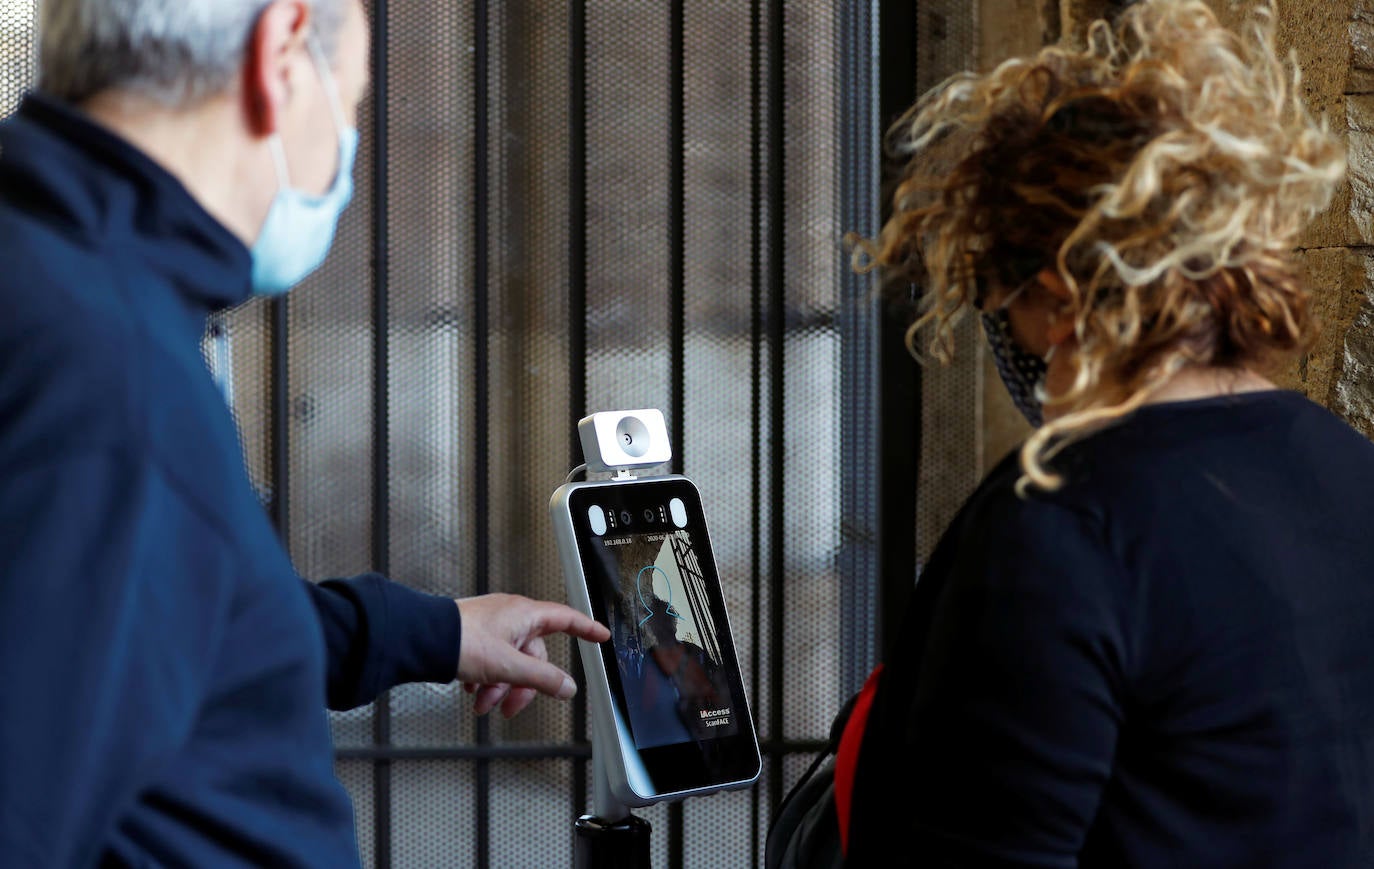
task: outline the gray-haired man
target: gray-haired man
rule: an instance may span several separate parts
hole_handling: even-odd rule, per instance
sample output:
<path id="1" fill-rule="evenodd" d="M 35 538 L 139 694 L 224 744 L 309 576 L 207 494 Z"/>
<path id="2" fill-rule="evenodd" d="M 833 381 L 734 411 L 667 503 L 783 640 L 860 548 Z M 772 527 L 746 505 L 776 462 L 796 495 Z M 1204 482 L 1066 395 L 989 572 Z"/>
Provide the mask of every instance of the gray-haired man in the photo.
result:
<path id="1" fill-rule="evenodd" d="M 260 294 L 282 293 L 320 264 L 351 191 L 356 109 L 367 85 L 367 29 L 358 0 L 44 0 L 40 87 L 0 129 L 0 524 L 0 683 L 11 700 L 0 715 L 0 866 L 341 866 L 358 863 L 349 799 L 335 778 L 325 707 L 356 707 L 399 682 L 460 680 L 476 691 L 475 710 L 517 713 L 538 691 L 566 699 L 575 691 L 569 676 L 548 662 L 543 637 L 558 631 L 601 642 L 606 628 L 560 604 L 501 594 L 454 601 L 422 595 L 372 575 L 314 585 L 299 580 L 246 480 L 231 418 L 199 357 L 198 340 L 207 314 Z"/>

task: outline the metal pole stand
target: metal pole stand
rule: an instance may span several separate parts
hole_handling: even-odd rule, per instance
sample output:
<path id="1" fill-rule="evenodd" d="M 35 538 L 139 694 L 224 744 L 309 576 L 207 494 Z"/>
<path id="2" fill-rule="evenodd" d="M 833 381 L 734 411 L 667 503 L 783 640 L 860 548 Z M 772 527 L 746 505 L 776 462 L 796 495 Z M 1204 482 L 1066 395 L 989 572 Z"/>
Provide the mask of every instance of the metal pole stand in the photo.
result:
<path id="1" fill-rule="evenodd" d="M 575 823 L 575 868 L 580 869 L 649 869 L 649 846 L 650 824 L 641 818 L 631 815 L 613 823 L 591 815 L 582 815 Z"/>
<path id="2" fill-rule="evenodd" d="M 632 814 L 612 793 L 604 766 L 599 763 L 597 739 L 594 734 L 592 759 L 593 779 L 594 814 L 584 814 L 577 819 L 574 826 L 575 869 L 650 869 L 650 840 L 651 826 L 647 821 Z"/>

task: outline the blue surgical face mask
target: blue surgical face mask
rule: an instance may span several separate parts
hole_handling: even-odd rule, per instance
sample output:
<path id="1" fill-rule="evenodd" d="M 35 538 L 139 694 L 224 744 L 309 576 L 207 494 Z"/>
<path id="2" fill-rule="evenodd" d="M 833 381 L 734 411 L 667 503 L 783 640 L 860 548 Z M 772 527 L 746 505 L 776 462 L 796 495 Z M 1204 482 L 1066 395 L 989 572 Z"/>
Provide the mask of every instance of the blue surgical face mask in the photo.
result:
<path id="1" fill-rule="evenodd" d="M 320 266 L 331 247 L 339 218 L 351 199 L 353 188 L 352 174 L 358 145 L 358 132 L 345 122 L 338 89 L 323 51 L 313 35 L 307 39 L 311 55 L 329 100 L 338 139 L 338 170 L 330 189 L 321 196 L 311 195 L 291 187 L 284 149 L 278 133 L 268 143 L 274 158 L 279 187 L 259 236 L 252 248 L 252 290 L 254 294 L 270 296 L 282 294 L 303 280 Z"/>

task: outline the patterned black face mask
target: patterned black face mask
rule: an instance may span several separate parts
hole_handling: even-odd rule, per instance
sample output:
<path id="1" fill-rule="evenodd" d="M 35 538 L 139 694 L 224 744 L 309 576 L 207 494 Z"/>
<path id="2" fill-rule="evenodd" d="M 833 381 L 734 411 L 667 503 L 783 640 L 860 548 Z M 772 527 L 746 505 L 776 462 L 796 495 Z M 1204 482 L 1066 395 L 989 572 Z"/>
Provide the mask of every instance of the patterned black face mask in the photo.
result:
<path id="1" fill-rule="evenodd" d="M 1003 306 L 994 311 L 982 313 L 982 320 L 998 372 L 1015 405 L 1033 427 L 1039 428 L 1043 421 L 1044 381 L 1048 366 L 1047 361 L 1021 348 L 1012 337 L 1007 309 Z"/>

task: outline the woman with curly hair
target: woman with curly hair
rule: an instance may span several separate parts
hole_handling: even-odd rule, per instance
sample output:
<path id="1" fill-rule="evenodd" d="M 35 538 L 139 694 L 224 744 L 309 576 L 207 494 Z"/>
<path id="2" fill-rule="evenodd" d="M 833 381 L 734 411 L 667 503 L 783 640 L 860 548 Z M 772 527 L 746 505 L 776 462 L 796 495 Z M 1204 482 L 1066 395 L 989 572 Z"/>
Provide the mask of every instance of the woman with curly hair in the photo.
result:
<path id="1" fill-rule="evenodd" d="M 904 163 L 890 218 L 877 238 L 858 242 L 859 266 L 926 287 L 927 306 L 908 337 L 942 360 L 954 352 L 951 328 L 962 315 L 979 314 L 1005 382 L 1036 431 L 990 474 L 949 527 L 913 592 L 902 630 L 856 706 L 840 745 L 836 790 L 849 865 L 890 865 L 892 853 L 921 866 L 1367 866 L 1374 862 L 1374 532 L 1374 447 L 1329 412 L 1268 379 L 1312 342 L 1314 321 L 1291 255 L 1299 231 L 1326 206 L 1345 169 L 1341 146 L 1303 107 L 1290 66 L 1275 56 L 1270 13 L 1241 36 L 1225 29 L 1202 2 L 1146 0 L 1126 10 L 1114 27 L 1098 21 L 1083 50 L 1054 46 L 981 75 L 957 75 L 921 99 L 895 127 L 889 144 Z"/>

